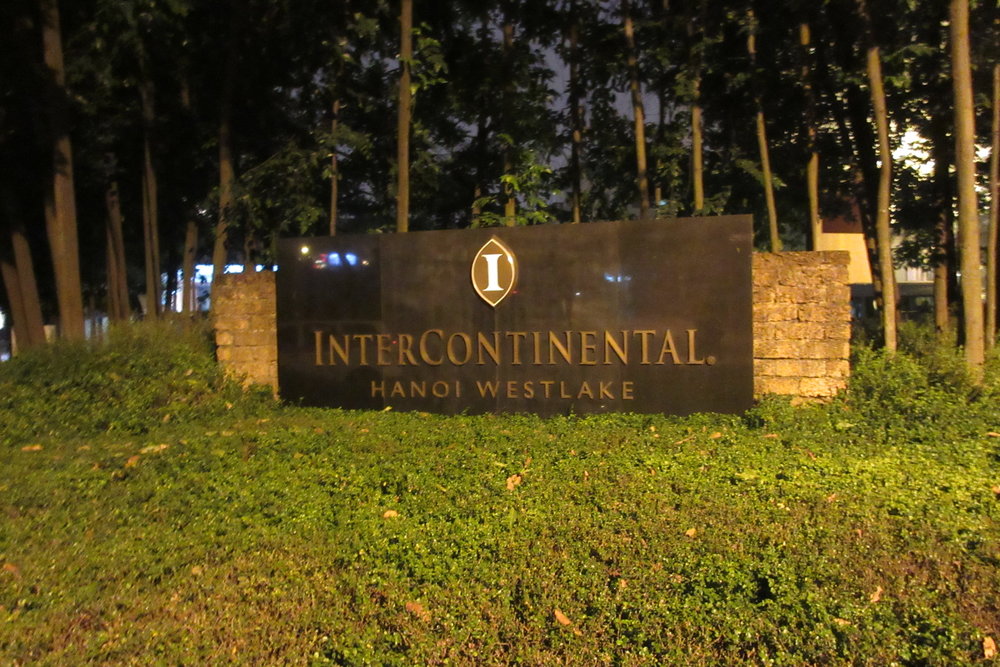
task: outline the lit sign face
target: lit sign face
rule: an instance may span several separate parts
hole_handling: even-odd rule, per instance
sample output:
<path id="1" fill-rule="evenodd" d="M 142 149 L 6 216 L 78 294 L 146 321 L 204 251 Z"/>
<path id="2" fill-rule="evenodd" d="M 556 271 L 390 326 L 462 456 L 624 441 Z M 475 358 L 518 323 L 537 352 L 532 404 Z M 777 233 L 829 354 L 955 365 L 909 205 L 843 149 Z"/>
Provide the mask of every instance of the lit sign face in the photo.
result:
<path id="1" fill-rule="evenodd" d="M 492 307 L 496 307 L 510 292 L 515 285 L 517 274 L 516 261 L 512 251 L 496 238 L 491 238 L 478 252 L 472 262 L 471 275 L 472 283 L 477 294 Z"/>
<path id="2" fill-rule="evenodd" d="M 752 402 L 751 288 L 750 283 L 751 226 L 749 216 L 640 222 L 600 223 L 285 240 L 279 245 L 278 298 L 279 387 L 283 398 L 314 405 L 380 409 L 386 407 L 454 413 L 534 412 L 542 415 L 620 411 L 686 414 L 699 411 L 739 412 Z"/>

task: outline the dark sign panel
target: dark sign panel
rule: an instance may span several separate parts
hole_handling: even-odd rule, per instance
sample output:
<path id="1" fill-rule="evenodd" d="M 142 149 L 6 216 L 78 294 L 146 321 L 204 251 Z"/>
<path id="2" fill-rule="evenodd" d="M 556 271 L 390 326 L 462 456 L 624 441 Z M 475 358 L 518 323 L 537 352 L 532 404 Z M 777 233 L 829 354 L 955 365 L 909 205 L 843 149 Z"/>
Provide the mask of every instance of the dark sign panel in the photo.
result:
<path id="1" fill-rule="evenodd" d="M 729 217 L 404 233 L 400 234 L 291 239 L 280 242 L 277 284 L 279 385 L 282 397 L 309 405 L 434 411 L 447 413 L 532 412 L 544 415 L 619 411 L 685 414 L 702 411 L 740 412 L 752 402 L 751 223 L 749 216 Z"/>

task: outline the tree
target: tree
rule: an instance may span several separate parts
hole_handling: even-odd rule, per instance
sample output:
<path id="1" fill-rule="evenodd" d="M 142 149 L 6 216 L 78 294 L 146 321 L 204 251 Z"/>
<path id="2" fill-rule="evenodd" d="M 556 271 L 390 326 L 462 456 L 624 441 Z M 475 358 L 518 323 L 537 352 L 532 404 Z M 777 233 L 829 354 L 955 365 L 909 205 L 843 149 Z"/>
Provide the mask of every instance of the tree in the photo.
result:
<path id="1" fill-rule="evenodd" d="M 993 69 L 992 124 L 992 146 L 990 168 L 989 193 L 991 205 L 988 229 L 987 255 L 987 274 L 986 329 L 985 342 L 988 350 L 996 344 L 998 310 L 998 290 L 1000 290 L 1000 276 L 997 265 L 1000 248 L 1000 198 L 1000 64 L 995 64 Z"/>
<path id="2" fill-rule="evenodd" d="M 647 169 L 645 127 L 645 114 L 639 77 L 633 21 L 629 0 L 622 0 L 621 7 L 623 28 L 626 41 L 626 53 L 628 69 L 629 87 L 633 111 L 636 165 L 636 182 L 638 187 L 639 203 L 639 219 L 646 219 L 649 214 L 649 181 Z"/>
<path id="3" fill-rule="evenodd" d="M 950 0 L 950 25 L 952 76 L 954 89 L 956 168 L 958 179 L 958 234 L 962 280 L 961 284 L 964 328 L 964 344 L 966 361 L 973 373 L 980 378 L 985 357 L 981 276 L 980 234 L 977 197 L 975 189 L 975 131 L 969 36 L 969 3 L 965 0 Z"/>
<path id="4" fill-rule="evenodd" d="M 45 201 L 46 223 L 53 263 L 60 317 L 60 333 L 66 339 L 79 339 L 84 337 L 84 317 L 80 271 L 72 148 L 68 125 L 66 92 L 59 10 L 57 0 L 38 0 L 42 24 L 42 41 L 44 61 L 49 73 L 48 117 L 52 154 L 51 190 Z"/>
<path id="5" fill-rule="evenodd" d="M 761 166 L 763 186 L 767 208 L 768 215 L 770 247 L 772 252 L 779 252 L 782 248 L 778 228 L 777 213 L 775 204 L 772 173 L 771 169 L 764 111 L 758 85 L 754 85 L 756 113 L 756 132 Z M 756 43 L 757 24 L 753 9 L 749 9 L 747 17 L 747 49 L 750 57 L 751 75 L 755 82 L 757 78 Z"/>
<path id="6" fill-rule="evenodd" d="M 400 71 L 398 91 L 397 154 L 397 199 L 396 232 L 405 232 L 409 231 L 409 174 L 410 166 L 409 162 L 411 111 L 411 64 L 413 57 L 412 39 L 413 23 L 413 0 L 401 0 L 400 13 Z"/>

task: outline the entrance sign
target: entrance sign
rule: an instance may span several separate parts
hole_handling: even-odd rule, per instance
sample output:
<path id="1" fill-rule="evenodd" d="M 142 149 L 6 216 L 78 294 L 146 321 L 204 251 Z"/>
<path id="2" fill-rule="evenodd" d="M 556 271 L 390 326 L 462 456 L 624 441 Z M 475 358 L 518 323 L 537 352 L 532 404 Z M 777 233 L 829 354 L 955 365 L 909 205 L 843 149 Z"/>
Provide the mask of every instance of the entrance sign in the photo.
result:
<path id="1" fill-rule="evenodd" d="M 740 412 L 751 406 L 753 387 L 751 305 L 751 222 L 749 216 L 636 221 L 281 240 L 277 281 L 278 376 L 282 397 L 309 405 L 379 409 L 387 407 L 448 413 L 531 412 L 543 415 L 621 411 L 684 414 L 701 411 Z"/>

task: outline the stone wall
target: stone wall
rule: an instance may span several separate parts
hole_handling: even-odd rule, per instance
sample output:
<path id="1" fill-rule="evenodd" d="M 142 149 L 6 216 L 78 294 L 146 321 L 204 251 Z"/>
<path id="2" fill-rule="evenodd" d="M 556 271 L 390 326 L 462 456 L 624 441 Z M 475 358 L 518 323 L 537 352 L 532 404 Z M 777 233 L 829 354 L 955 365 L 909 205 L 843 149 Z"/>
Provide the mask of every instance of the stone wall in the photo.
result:
<path id="1" fill-rule="evenodd" d="M 753 253 L 753 319 L 755 396 L 771 393 L 792 396 L 802 399 L 825 399 L 833 396 L 845 387 L 849 373 L 850 299 L 847 277 L 849 255 L 845 251 L 817 252 Z M 276 303 L 274 272 L 226 274 L 213 287 L 212 303 L 218 357 L 224 366 L 247 382 L 277 387 Z"/>
<path id="2" fill-rule="evenodd" d="M 803 399 L 827 399 L 845 388 L 849 374 L 849 356 L 851 321 L 848 273 L 849 254 L 843 251 L 810 252 L 753 253 L 753 319 L 755 395 L 774 394 L 794 396 Z"/>
<path id="3" fill-rule="evenodd" d="M 218 359 L 226 369 L 242 379 L 247 384 L 256 384 L 270 386 L 276 390 L 278 384 L 277 361 L 276 308 L 275 273 L 268 271 L 256 273 L 225 274 L 212 285 L 212 313 Z"/>

